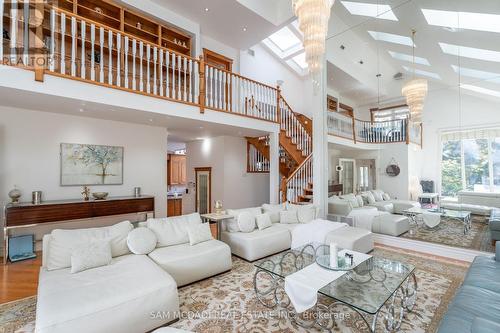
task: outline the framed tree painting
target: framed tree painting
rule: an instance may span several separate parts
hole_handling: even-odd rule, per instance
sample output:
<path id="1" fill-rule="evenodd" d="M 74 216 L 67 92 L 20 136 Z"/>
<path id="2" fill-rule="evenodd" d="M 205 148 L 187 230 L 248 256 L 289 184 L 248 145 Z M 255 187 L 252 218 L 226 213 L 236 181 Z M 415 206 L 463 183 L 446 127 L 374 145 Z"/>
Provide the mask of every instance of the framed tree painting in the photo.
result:
<path id="1" fill-rule="evenodd" d="M 81 144 L 61 143 L 60 149 L 61 169 L 61 186 L 105 185 L 119 185 L 123 184 L 123 147 L 98 145 Z"/>

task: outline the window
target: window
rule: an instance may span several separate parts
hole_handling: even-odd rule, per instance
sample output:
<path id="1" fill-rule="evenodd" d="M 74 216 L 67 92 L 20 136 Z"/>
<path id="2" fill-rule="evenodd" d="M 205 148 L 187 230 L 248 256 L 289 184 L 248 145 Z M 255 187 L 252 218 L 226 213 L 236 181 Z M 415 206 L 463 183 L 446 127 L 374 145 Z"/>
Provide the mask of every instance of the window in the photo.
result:
<path id="1" fill-rule="evenodd" d="M 468 132 L 457 135 L 445 135 L 442 141 L 441 184 L 441 191 L 443 196 L 455 196 L 458 191 L 464 190 L 478 192 L 500 192 L 500 130 L 480 130 L 478 131 Z"/>

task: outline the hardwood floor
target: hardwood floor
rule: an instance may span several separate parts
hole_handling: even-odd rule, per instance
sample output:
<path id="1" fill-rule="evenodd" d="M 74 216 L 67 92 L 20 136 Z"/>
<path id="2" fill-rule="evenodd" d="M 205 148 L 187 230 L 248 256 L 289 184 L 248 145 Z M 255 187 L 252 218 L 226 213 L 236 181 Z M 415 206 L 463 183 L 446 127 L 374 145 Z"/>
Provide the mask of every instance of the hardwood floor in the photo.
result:
<path id="1" fill-rule="evenodd" d="M 37 252 L 37 258 L 14 263 L 9 263 L 6 265 L 0 264 L 0 304 L 36 295 L 38 284 L 38 276 L 41 263 L 41 252 Z"/>

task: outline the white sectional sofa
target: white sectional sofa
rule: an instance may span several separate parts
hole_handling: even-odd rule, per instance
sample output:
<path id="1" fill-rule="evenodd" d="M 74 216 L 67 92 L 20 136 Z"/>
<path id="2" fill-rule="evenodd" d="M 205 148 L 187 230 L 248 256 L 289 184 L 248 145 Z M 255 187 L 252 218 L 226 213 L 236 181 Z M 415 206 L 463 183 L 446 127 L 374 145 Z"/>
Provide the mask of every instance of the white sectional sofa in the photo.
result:
<path id="1" fill-rule="evenodd" d="M 457 193 L 457 198 L 445 199 L 441 200 L 440 204 L 442 208 L 446 208 L 450 209 L 471 211 L 471 213 L 477 215 L 490 216 L 493 209 L 500 208 L 500 193 L 491 193 L 479 192 L 465 191 L 461 191 Z"/>
<path id="2" fill-rule="evenodd" d="M 43 238 L 43 255 L 39 279 L 36 321 L 36 333 L 120 332 L 125 333 L 147 332 L 173 321 L 179 313 L 178 287 L 224 272 L 231 269 L 231 250 L 225 243 L 215 240 L 207 240 L 191 245 L 187 225 L 198 225 L 202 223 L 198 213 L 180 217 L 149 220 L 141 225 L 148 228 L 153 234 L 152 252 L 146 255 L 132 254 L 127 243 L 127 237 L 134 228 L 128 221 L 109 227 L 73 230 L 55 230 Z M 90 239 L 110 240 L 111 262 L 102 266 L 88 269 L 72 274 L 72 258 L 76 245 L 86 244 Z"/>

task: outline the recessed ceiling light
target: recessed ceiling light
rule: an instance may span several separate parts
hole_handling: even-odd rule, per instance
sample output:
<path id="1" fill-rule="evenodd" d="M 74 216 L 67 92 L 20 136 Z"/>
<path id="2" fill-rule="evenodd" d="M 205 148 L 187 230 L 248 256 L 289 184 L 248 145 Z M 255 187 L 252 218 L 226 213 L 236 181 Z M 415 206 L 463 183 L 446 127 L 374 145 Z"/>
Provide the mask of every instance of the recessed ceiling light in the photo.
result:
<path id="1" fill-rule="evenodd" d="M 500 92 L 495 90 L 488 89 L 477 86 L 466 84 L 462 84 L 460 87 L 464 89 L 465 89 L 483 94 L 489 95 L 491 96 L 500 97 Z"/>
<path id="2" fill-rule="evenodd" d="M 388 51 L 391 56 L 395 59 L 409 62 L 413 62 L 413 56 L 411 55 L 401 53 L 390 51 Z M 430 64 L 426 58 L 419 57 L 415 56 L 415 63 L 423 65 L 430 66 Z"/>
<path id="3" fill-rule="evenodd" d="M 476 78 L 489 81 L 489 82 L 500 83 L 500 73 L 496 73 L 484 71 L 452 65 L 453 70 L 458 74 L 465 76 Z"/>
<path id="4" fill-rule="evenodd" d="M 500 33 L 500 26 L 498 23 L 500 19 L 500 15 L 468 12 L 463 12 L 439 10 L 422 9 L 422 12 L 428 24 L 432 25 L 445 27 L 455 29 L 466 29 Z"/>
<path id="5" fill-rule="evenodd" d="M 377 4 L 357 2 L 345 1 L 340 1 L 344 6 L 351 14 L 356 15 L 372 17 L 383 19 L 387 20 L 398 21 L 397 17 L 394 14 L 390 6 L 385 4 Z"/>
<path id="6" fill-rule="evenodd" d="M 247 28 L 245 27 L 243 27 L 243 31 L 246 32 L 247 30 Z"/>
<path id="7" fill-rule="evenodd" d="M 368 32 L 372 37 L 374 39 L 379 41 L 383 41 L 387 42 L 392 43 L 409 46 L 413 46 L 412 38 L 405 36 L 388 33 L 375 31 L 368 31 Z"/>
<path id="8" fill-rule="evenodd" d="M 207 6 L 204 10 L 206 11 L 204 12 L 208 12 L 209 10 L 209 8 Z"/>
<path id="9" fill-rule="evenodd" d="M 199 126 L 199 129 L 203 129 L 203 126 Z"/>
<path id="10" fill-rule="evenodd" d="M 495 62 L 500 62 L 500 52 L 484 49 L 475 48 L 456 45 L 444 43 L 439 43 L 440 46 L 443 52 L 449 54 L 462 57 Z"/>
<path id="11" fill-rule="evenodd" d="M 153 122 L 153 119 L 149 119 L 149 122 Z"/>
<path id="12" fill-rule="evenodd" d="M 80 112 L 84 112 L 84 109 L 80 108 L 79 111 Z"/>
<path id="13" fill-rule="evenodd" d="M 408 72 L 413 72 L 414 70 L 415 74 L 417 74 L 421 76 L 424 76 L 432 78 L 439 80 L 441 80 L 441 76 L 436 73 L 431 72 L 423 70 L 417 69 L 415 69 L 405 66 L 402 67 Z"/>

